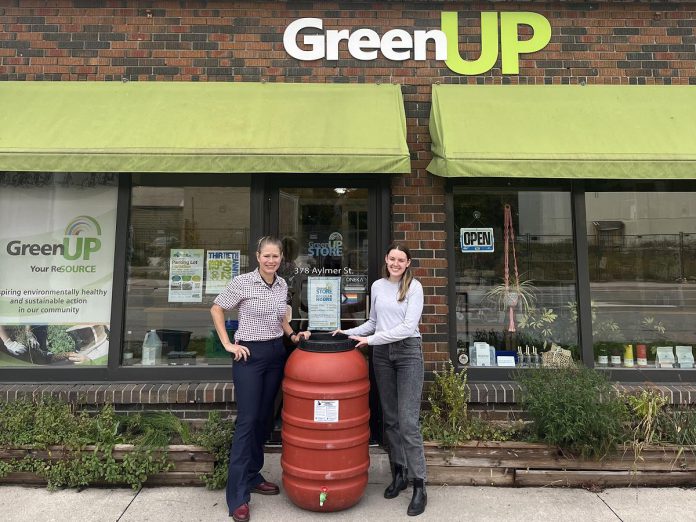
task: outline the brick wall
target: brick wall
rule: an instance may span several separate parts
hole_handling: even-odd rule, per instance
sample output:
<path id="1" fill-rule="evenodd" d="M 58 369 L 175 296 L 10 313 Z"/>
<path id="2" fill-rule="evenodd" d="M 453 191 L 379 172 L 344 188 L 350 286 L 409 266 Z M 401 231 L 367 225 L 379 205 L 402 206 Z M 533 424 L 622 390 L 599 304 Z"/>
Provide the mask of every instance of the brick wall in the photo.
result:
<path id="1" fill-rule="evenodd" d="M 650 3 L 626 1 L 576 2 L 374 2 L 312 2 L 153 1 L 17 0 L 0 9 L 0 80 L 55 81 L 259 81 L 298 82 L 395 82 L 403 85 L 413 172 L 409 175 L 393 177 L 393 239 L 404 241 L 415 251 L 417 275 L 424 284 L 426 296 L 423 330 L 428 371 L 449 358 L 447 317 L 445 200 L 444 181 L 425 172 L 430 156 L 428 125 L 430 92 L 432 83 L 523 84 L 577 83 L 628 84 L 696 84 L 696 3 L 673 1 Z M 344 50 L 339 61 L 300 62 L 288 56 L 282 46 L 282 33 L 289 22 L 302 17 L 324 18 L 326 28 L 372 28 L 382 33 L 391 28 L 439 29 L 439 12 L 444 9 L 460 13 L 460 51 L 469 59 L 477 58 L 479 47 L 479 14 L 481 10 L 513 11 L 526 10 L 541 13 L 551 21 L 553 39 L 545 49 L 521 60 L 520 75 L 501 77 L 499 64 L 488 73 L 473 77 L 456 76 L 439 61 L 392 63 L 382 58 L 368 63 L 351 59 Z"/>

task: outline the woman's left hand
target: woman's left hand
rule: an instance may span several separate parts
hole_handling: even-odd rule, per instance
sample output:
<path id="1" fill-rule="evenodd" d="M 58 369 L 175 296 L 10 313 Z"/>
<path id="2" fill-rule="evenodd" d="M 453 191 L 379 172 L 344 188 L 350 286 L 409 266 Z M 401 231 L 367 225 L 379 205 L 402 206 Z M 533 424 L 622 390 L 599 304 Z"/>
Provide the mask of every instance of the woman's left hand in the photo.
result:
<path id="1" fill-rule="evenodd" d="M 356 347 L 356 348 L 360 348 L 368 346 L 368 341 L 367 337 L 355 336 L 349 336 L 349 339 L 351 339 L 357 342 Z"/>

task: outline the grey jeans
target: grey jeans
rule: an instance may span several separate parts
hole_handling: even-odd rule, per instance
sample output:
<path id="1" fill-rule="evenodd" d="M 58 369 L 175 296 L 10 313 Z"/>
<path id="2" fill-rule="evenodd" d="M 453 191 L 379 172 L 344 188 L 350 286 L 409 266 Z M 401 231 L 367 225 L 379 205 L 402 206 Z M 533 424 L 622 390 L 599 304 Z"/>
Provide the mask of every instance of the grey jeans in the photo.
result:
<path id="1" fill-rule="evenodd" d="M 407 467 L 409 478 L 426 479 L 426 466 L 419 418 L 424 376 L 424 368 L 420 337 L 411 337 L 400 341 L 384 345 L 376 345 L 373 349 L 372 359 L 377 386 L 382 407 L 387 441 L 390 449 L 390 459 L 393 463 Z"/>

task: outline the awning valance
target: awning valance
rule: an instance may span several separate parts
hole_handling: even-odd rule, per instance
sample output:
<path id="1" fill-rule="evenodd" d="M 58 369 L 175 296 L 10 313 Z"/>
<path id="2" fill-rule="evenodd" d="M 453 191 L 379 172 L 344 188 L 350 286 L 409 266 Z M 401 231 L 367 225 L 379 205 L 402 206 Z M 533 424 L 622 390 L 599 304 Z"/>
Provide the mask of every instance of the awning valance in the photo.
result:
<path id="1" fill-rule="evenodd" d="M 696 179 L 696 86 L 571 86 L 567 85 L 537 86 L 518 85 L 498 86 L 435 85 L 433 89 L 430 129 L 432 140 L 433 160 L 426 169 L 436 175 L 450 177 L 610 178 L 618 179 Z"/>
<path id="2" fill-rule="evenodd" d="M 299 173 L 402 173 L 410 171 L 403 100 L 399 86 L 366 84 L 303 84 L 194 82 L 0 82 L 0 171 L 119 172 L 198 172 L 243 173 L 266 172 Z"/>

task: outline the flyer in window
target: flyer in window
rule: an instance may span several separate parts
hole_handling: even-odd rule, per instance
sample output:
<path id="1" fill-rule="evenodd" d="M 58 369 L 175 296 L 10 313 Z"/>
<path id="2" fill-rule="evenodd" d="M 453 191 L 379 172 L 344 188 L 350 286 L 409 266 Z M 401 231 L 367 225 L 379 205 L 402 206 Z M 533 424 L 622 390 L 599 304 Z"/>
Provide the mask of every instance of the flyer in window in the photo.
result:
<path id="1" fill-rule="evenodd" d="M 170 249 L 170 264 L 169 283 L 168 302 L 202 302 L 202 293 L 204 258 L 204 249 Z"/>
<path id="2" fill-rule="evenodd" d="M 309 277 L 308 282 L 308 304 L 309 326 L 309 330 L 334 330 L 340 327 L 341 287 L 341 277 Z"/>
<path id="3" fill-rule="evenodd" d="M 218 294 L 223 291 L 232 279 L 240 273 L 240 250 L 208 250 L 206 256 L 206 277 L 205 294 Z"/>

